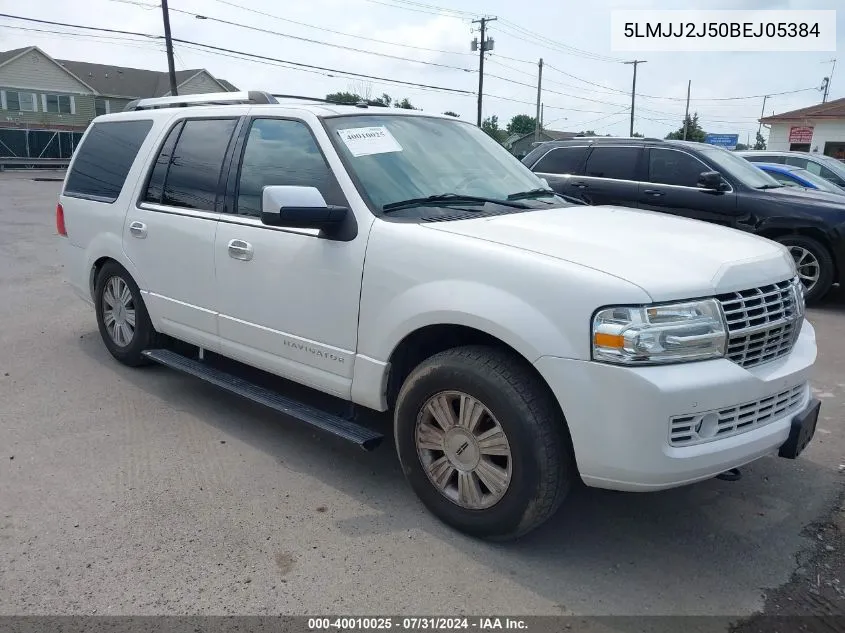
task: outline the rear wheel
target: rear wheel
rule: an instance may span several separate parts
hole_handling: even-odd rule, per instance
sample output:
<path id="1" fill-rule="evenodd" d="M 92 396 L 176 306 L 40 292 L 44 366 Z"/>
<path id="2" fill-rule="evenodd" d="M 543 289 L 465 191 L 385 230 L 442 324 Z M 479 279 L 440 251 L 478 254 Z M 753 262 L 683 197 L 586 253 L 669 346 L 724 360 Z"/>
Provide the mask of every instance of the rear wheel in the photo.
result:
<path id="1" fill-rule="evenodd" d="M 116 262 L 111 261 L 104 264 L 97 277 L 95 288 L 95 304 L 98 326 L 104 343 L 112 355 L 122 363 L 131 366 L 147 364 L 147 359 L 141 354 L 144 350 L 155 346 L 157 334 L 154 330 L 137 285 L 127 271 Z"/>
<path id="2" fill-rule="evenodd" d="M 497 540 L 516 538 L 536 528 L 553 514 L 569 491 L 571 473 L 571 452 L 564 422 L 551 395 L 521 359 L 492 348 L 471 346 L 447 350 L 426 360 L 412 371 L 400 391 L 395 412 L 395 430 L 397 449 L 404 473 L 415 492 L 430 511 L 446 523 L 470 535 Z"/>
<path id="3" fill-rule="evenodd" d="M 823 298 L 829 290 L 834 280 L 835 268 L 832 256 L 826 247 L 815 239 L 804 236 L 795 235 L 783 237 L 777 240 L 787 247 L 795 262 L 799 277 L 804 285 L 807 304 L 815 302 Z"/>

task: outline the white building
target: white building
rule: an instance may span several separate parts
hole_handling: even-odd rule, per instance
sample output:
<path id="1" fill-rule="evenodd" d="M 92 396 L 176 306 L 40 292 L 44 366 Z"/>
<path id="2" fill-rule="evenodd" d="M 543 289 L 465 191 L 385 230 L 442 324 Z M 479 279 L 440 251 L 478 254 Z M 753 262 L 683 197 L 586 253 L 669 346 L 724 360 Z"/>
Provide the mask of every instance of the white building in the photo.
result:
<path id="1" fill-rule="evenodd" d="M 813 153 L 820 153 L 840 159 L 845 161 L 845 97 L 813 106 L 762 118 L 760 121 L 771 126 L 767 149 L 779 151 L 801 151 Z"/>

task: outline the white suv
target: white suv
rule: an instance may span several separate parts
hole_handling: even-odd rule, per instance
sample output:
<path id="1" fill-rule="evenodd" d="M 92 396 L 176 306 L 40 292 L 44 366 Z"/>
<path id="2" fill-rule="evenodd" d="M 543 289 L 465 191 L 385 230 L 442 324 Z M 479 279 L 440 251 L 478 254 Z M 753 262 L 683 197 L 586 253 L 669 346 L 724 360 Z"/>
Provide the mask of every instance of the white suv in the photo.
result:
<path id="1" fill-rule="evenodd" d="M 588 486 L 633 491 L 659 490 L 707 479 L 771 453 L 796 458 L 813 436 L 820 404 L 811 397 L 809 378 L 816 356 L 815 331 L 805 319 L 802 289 L 788 250 L 772 241 L 715 225 L 627 208 L 575 205 L 557 196 L 523 165 L 476 127 L 452 118 L 381 107 L 310 104 L 259 92 L 140 101 L 129 111 L 96 118 L 74 155 L 56 211 L 70 284 L 94 306 L 103 342 L 116 359 L 133 367 L 154 360 L 284 412 L 293 417 L 372 449 L 383 436 L 352 415 L 341 416 L 228 374 L 209 360 L 224 356 L 342 399 L 354 410 L 392 411 L 397 452 L 411 486 L 429 509 L 448 524 L 476 536 L 503 539 L 524 534 L 551 516 L 579 476 Z"/>

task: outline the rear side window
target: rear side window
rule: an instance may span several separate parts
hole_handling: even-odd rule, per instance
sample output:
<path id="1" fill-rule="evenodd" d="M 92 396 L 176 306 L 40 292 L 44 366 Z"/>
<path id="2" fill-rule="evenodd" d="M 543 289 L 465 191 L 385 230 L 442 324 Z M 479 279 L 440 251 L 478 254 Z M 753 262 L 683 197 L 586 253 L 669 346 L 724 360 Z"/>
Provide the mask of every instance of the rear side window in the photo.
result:
<path id="1" fill-rule="evenodd" d="M 118 198 L 137 154 L 152 126 L 152 120 L 134 120 L 97 123 L 93 125 L 81 146 L 77 150 L 73 166 L 67 178 L 64 194 L 68 196 L 86 198 L 111 203 Z"/>
<path id="2" fill-rule="evenodd" d="M 638 147 L 602 147 L 594 147 L 587 161 L 585 169 L 585 176 L 607 178 L 621 180 L 636 180 L 637 163 L 642 150 Z"/>
<path id="3" fill-rule="evenodd" d="M 540 173 L 557 174 L 579 174 L 587 151 L 587 147 L 564 147 L 554 149 L 549 152 L 534 166 L 533 171 Z"/>
<path id="4" fill-rule="evenodd" d="M 209 211 L 214 210 L 222 166 L 229 143 L 237 123 L 237 119 L 190 119 L 185 121 L 170 157 L 165 156 L 169 152 L 168 139 L 163 146 L 154 168 L 147 196 L 155 196 L 155 179 L 165 168 L 159 165 L 167 165 L 161 204 L 177 207 Z"/>

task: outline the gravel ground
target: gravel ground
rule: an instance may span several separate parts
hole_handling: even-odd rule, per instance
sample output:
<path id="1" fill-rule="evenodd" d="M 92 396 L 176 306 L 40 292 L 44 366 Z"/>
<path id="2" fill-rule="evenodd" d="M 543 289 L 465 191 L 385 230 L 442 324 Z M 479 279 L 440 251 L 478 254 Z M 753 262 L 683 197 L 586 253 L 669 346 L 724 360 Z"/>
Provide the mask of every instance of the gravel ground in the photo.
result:
<path id="1" fill-rule="evenodd" d="M 162 367 L 132 370 L 113 361 L 99 339 L 92 310 L 72 295 L 63 281 L 53 222 L 59 182 L 31 180 L 32 174 L 0 173 L 0 614 L 326 614 L 697 615 L 748 616 L 765 608 L 767 613 L 842 613 L 843 541 L 838 501 L 843 481 L 843 407 L 845 395 L 845 295 L 837 291 L 824 306 L 809 311 L 821 342 L 815 389 L 824 406 L 816 439 L 798 461 L 766 458 L 744 469 L 741 482 L 711 481 L 663 493 L 629 494 L 577 489 L 553 521 L 516 544 L 493 545 L 468 539 L 444 527 L 421 507 L 403 479 L 390 440 L 372 455 Z M 750 619 L 741 631 L 758 630 Z"/>

